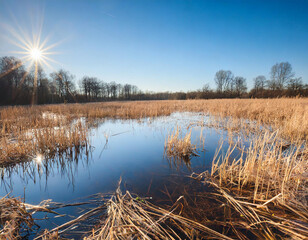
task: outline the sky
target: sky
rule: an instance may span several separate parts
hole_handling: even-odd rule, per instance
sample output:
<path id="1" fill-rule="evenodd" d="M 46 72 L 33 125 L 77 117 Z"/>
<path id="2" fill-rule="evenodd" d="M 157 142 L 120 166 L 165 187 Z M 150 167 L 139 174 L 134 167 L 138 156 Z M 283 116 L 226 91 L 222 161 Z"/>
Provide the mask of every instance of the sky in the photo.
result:
<path id="1" fill-rule="evenodd" d="M 235 76 L 246 77 L 249 89 L 253 86 L 253 78 L 259 75 L 265 75 L 268 79 L 271 66 L 276 63 L 287 61 L 291 63 L 296 76 L 303 78 L 304 83 L 308 83 L 308 1 L 258 0 L 205 0 L 201 1 L 195 0 L 96 0 L 44 0 L 0 0 L 0 56 L 20 56 L 15 52 L 21 49 L 12 43 L 19 41 L 12 32 L 17 32 L 21 37 L 38 33 L 41 25 L 41 40 L 47 39 L 46 46 L 54 46 L 50 51 L 57 53 L 51 56 L 50 67 L 45 69 L 47 73 L 62 68 L 74 74 L 76 84 L 84 75 L 96 77 L 105 82 L 130 83 L 138 86 L 141 90 L 160 91 L 186 91 L 200 89 L 206 83 L 215 89 L 214 76 L 218 70 L 231 70 Z"/>

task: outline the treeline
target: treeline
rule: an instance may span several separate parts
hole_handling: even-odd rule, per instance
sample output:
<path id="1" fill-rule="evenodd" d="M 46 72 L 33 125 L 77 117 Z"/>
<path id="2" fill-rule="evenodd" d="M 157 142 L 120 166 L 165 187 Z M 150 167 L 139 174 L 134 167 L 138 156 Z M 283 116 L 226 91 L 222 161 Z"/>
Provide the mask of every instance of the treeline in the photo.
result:
<path id="1" fill-rule="evenodd" d="M 104 82 L 95 77 L 84 76 L 76 85 L 74 76 L 67 71 L 61 69 L 47 76 L 42 67 L 38 66 L 36 76 L 33 69 L 28 71 L 19 59 L 12 57 L 2 57 L 0 60 L 0 105 L 42 104 L 76 102 L 110 101 L 115 100 L 149 100 L 172 99 L 201 99 L 224 98 L 246 98 L 255 97 L 259 98 L 303 96 L 308 96 L 308 85 L 303 83 L 302 78 L 295 76 L 290 63 L 284 62 L 275 64 L 271 69 L 269 79 L 261 75 L 253 79 L 254 83 L 254 87 L 248 92 L 246 78 L 239 76 L 234 76 L 232 72 L 228 70 L 219 70 L 215 75 L 214 81 L 216 85 L 216 89 L 211 89 L 208 84 L 204 85 L 202 89 L 188 92 L 162 92 L 158 93 L 152 92 L 142 92 L 137 86 L 129 84 L 119 84 L 115 82 Z"/>
<path id="2" fill-rule="evenodd" d="M 27 72 L 25 67 L 20 60 L 14 57 L 2 57 L 0 60 L 0 105 L 15 105 L 30 104 L 34 101 L 38 104 L 77 102 L 106 101 L 111 100 L 133 100 L 142 99 L 143 93 L 137 88 L 139 87 L 129 84 L 124 84 L 124 85 L 113 82 L 108 83 L 93 77 L 84 76 L 77 85 L 74 83 L 75 77 L 67 71 L 61 69 L 52 73 L 48 77 L 40 65 L 38 65 L 37 72 L 37 77 L 35 82 L 35 75 L 34 68 Z"/>

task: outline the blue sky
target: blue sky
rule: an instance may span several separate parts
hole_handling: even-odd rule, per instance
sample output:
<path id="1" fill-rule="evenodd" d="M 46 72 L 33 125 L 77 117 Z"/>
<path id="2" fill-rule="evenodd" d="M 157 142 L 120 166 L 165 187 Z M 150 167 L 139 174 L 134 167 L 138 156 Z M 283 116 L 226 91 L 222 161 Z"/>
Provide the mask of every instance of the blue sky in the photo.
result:
<path id="1" fill-rule="evenodd" d="M 177 0 L 128 0 L 92 1 L 47 0 L 43 1 L 33 0 L 0 0 L 0 56 L 15 55 L 10 52 L 19 49 L 2 36 L 10 36 L 3 26 L 7 25 L 16 30 L 18 24 L 27 32 L 35 31 L 38 22 L 43 23 L 42 38 L 49 36 L 48 44 L 61 43 L 52 49 L 60 53 L 51 57 L 59 63 L 51 63 L 54 69 L 64 68 L 76 76 L 76 84 L 83 75 L 99 77 L 102 81 L 134 84 L 143 90 L 164 91 L 195 90 L 207 83 L 214 88 L 214 75 L 219 69 L 231 70 L 235 75 L 247 78 L 248 86 L 252 87 L 253 78 L 260 74 L 268 77 L 271 66 L 277 62 L 290 61 L 297 76 L 301 76 L 304 82 L 308 83 L 308 1 L 276 1 L 248 0 L 244 1 L 218 0 L 207 1 Z"/>

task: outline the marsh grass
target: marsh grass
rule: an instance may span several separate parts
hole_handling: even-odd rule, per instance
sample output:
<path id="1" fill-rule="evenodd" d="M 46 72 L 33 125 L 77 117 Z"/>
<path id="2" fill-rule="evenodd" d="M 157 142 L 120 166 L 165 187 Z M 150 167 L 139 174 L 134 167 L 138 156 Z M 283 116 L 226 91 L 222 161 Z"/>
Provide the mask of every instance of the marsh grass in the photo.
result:
<path id="1" fill-rule="evenodd" d="M 29 230 L 33 227 L 34 223 L 33 219 L 30 213 L 27 212 L 25 207 L 20 200 L 14 198 L 10 198 L 4 197 L 0 199 L 0 224 L 1 228 L 0 233 L 0 239 L 15 239 L 20 237 L 20 230 Z"/>
<path id="2" fill-rule="evenodd" d="M 107 194 L 100 196 L 105 199 L 108 195 L 110 199 L 102 201 L 102 204 L 82 214 L 74 219 L 52 229 L 46 230 L 34 239 L 60 239 L 66 231 L 74 231 L 78 225 L 82 225 L 94 215 L 100 214 L 100 221 L 91 232 L 87 232 L 82 238 L 86 240 L 95 239 L 176 239 L 198 239 L 203 238 L 226 239 L 230 238 L 208 227 L 193 220 L 181 216 L 184 201 L 183 196 L 178 198 L 173 205 L 166 209 L 160 207 L 149 202 L 149 198 L 142 198 L 127 191 L 123 194 L 120 188 L 121 178 L 118 187 L 115 192 L 111 196 Z"/>
<path id="3" fill-rule="evenodd" d="M 231 157 L 236 145 L 230 146 L 224 154 L 216 154 L 217 158 L 213 160 L 212 165 L 211 176 L 218 179 L 221 186 L 232 188 L 240 193 L 246 190 L 250 190 L 254 201 L 263 200 L 267 200 L 281 193 L 280 199 L 284 201 L 305 201 L 308 188 L 307 189 L 308 180 L 307 176 L 308 166 L 306 148 L 306 143 L 302 141 L 294 142 L 290 145 L 286 147 L 284 143 L 278 136 L 276 132 L 272 133 L 266 132 L 262 135 L 256 136 L 251 142 L 248 147 L 242 147 L 241 155 L 237 158 Z"/>
<path id="4" fill-rule="evenodd" d="M 60 237 L 59 233 L 62 228 L 70 228 L 81 221 L 86 221 L 89 216 L 95 214 L 99 211 L 103 213 L 100 223 L 89 233 L 83 238 L 87 240 L 94 239 L 181 239 L 198 239 L 201 237 L 206 238 L 208 237 L 218 239 L 232 239 L 208 227 L 190 219 L 181 216 L 180 214 L 183 207 L 182 203 L 183 197 L 178 198 L 176 202 L 168 210 L 159 207 L 151 203 L 145 198 L 141 198 L 127 191 L 124 195 L 120 189 L 121 179 L 119 185 L 116 191 L 107 202 L 81 215 L 75 219 L 51 230 L 45 232 L 35 239 L 49 239 L 50 236 L 56 236 L 56 239 Z"/>
<path id="5" fill-rule="evenodd" d="M 76 104 L 46 105 L 42 106 L 24 107 L 20 106 L 14 107 L 5 107 L 0 109 L 0 161 L 3 163 L 11 163 L 29 160 L 29 156 L 38 153 L 42 154 L 63 151 L 69 148 L 84 146 L 87 142 L 86 137 L 88 129 L 91 125 L 95 125 L 96 120 L 106 118 L 133 119 L 139 119 L 147 117 L 154 118 L 160 116 L 167 116 L 174 112 L 199 112 L 212 115 L 219 119 L 232 118 L 233 124 L 229 121 L 221 124 L 226 127 L 231 131 L 238 131 L 238 129 L 247 129 L 247 132 L 256 130 L 260 126 L 265 127 L 274 131 L 278 129 L 281 136 L 290 140 L 308 138 L 308 99 L 304 98 L 292 99 L 282 98 L 280 99 L 231 99 L 168 101 L 150 101 L 116 102 Z M 77 119 L 85 119 L 82 125 L 74 123 Z M 219 122 L 215 120 L 211 123 Z"/>
<path id="6" fill-rule="evenodd" d="M 182 197 L 178 198 L 177 200 L 169 210 L 164 209 L 152 204 L 145 199 L 132 196 L 128 191 L 124 194 L 120 191 L 120 184 L 115 193 L 107 203 L 107 212 L 101 224 L 94 229 L 91 234 L 84 238 L 85 240 L 96 239 L 157 239 L 199 239 L 199 237 L 212 237 L 216 239 L 232 239 L 228 237 L 190 219 L 183 217 L 176 213 L 181 212 L 182 205 L 181 201 Z"/>
<path id="7" fill-rule="evenodd" d="M 308 239 L 308 212 L 307 208 L 308 176 L 308 155 L 306 143 L 308 139 L 308 99 L 226 99 L 219 100 L 155 101 L 133 102 L 119 102 L 84 104 L 52 105 L 31 107 L 10 107 L 0 109 L 0 128 L 0 157 L 2 165 L 32 159 L 39 154 L 52 157 L 68 150 L 72 155 L 76 149 L 87 145 L 87 133 L 92 122 L 104 118 L 138 119 L 146 117 L 152 118 L 167 115 L 179 111 L 201 112 L 213 116 L 212 124 L 225 129 L 236 135 L 242 134 L 251 137 L 250 144 L 230 143 L 226 152 L 222 146 L 218 148 L 210 174 L 202 173 L 192 177 L 211 186 L 213 190 L 211 200 L 218 204 L 215 207 L 219 216 L 206 217 L 209 213 L 207 197 L 208 193 L 198 192 L 193 199 L 190 193 L 186 194 L 190 201 L 179 195 L 172 205 L 164 208 L 153 204 L 128 192 L 122 194 L 119 188 L 108 203 L 90 211 L 90 215 L 107 208 L 101 222 L 86 239 L 182 239 L 195 239 L 202 238 L 229 239 L 225 235 L 240 239 L 249 239 L 251 235 L 256 239 Z M 178 127 L 165 142 L 165 153 L 170 159 L 189 160 L 196 152 L 196 146 L 191 143 L 191 130 L 184 137 Z M 69 228 L 70 224 L 78 222 L 81 218 L 77 218 L 64 226 Z M 57 230 L 43 235 L 55 234 Z M 194 204 L 183 204 L 183 200 Z M 81 215 L 82 219 L 89 215 Z M 84 118 L 85 122 L 77 120 Z"/>
<path id="8" fill-rule="evenodd" d="M 169 161 L 170 159 L 170 163 L 178 167 L 183 162 L 185 163 L 187 167 L 190 167 L 190 161 L 191 157 L 196 156 L 198 156 L 197 151 L 197 147 L 196 145 L 191 143 L 191 130 L 187 132 L 184 136 L 181 135 L 183 135 L 181 130 L 178 126 L 172 133 L 168 135 L 168 137 L 165 142 L 164 152 L 165 156 Z"/>
<path id="9" fill-rule="evenodd" d="M 32 231 L 34 227 L 39 227 L 35 223 L 32 215 L 37 212 L 45 212 L 57 214 L 57 213 L 49 209 L 50 200 L 43 201 L 37 205 L 28 204 L 24 203 L 21 199 L 5 196 L 0 199 L 0 224 L 1 228 L 0 233 L 0 239 L 5 239 L 10 240 L 21 239 L 26 236 Z"/>
<path id="10" fill-rule="evenodd" d="M 38 155 L 43 155 L 46 159 L 65 154 L 71 155 L 78 152 L 83 148 L 87 148 L 88 142 L 88 128 L 85 122 L 80 120 L 69 121 L 65 116 L 57 116 L 57 115 L 44 112 L 38 117 L 37 121 L 41 121 L 31 128 L 27 128 L 27 124 L 18 126 L 19 125 L 11 125 L 9 128 L 6 122 L 6 133 L 1 135 L 0 140 L 0 152 L 1 166 L 4 166 L 34 159 Z M 22 118 L 20 121 L 23 122 Z"/>
<path id="11" fill-rule="evenodd" d="M 219 200 L 220 197 L 224 203 L 224 212 L 225 222 L 229 225 L 233 227 L 233 231 L 238 239 L 250 239 L 244 236 L 248 233 L 258 239 L 283 239 L 287 238 L 296 239 L 307 239 L 308 234 L 307 219 L 307 209 L 284 203 L 280 200 L 281 195 L 279 194 L 272 198 L 266 201 L 255 201 L 248 197 L 243 197 L 243 195 L 235 194 L 218 185 L 215 181 L 206 181 L 216 188 L 218 192 L 216 196 Z"/>
<path id="12" fill-rule="evenodd" d="M 236 144 L 232 145 L 224 152 L 222 146 L 218 148 L 213 162 L 210 176 L 205 173 L 199 175 L 194 179 L 204 179 L 204 181 L 214 187 L 218 192 L 217 197 L 223 199 L 229 210 L 225 216 L 235 228 L 247 228 L 257 239 L 278 239 L 287 237 L 287 236 L 298 239 L 306 239 L 308 236 L 308 211 L 307 206 L 308 180 L 307 175 L 308 167 L 306 142 L 300 140 L 287 146 L 281 141 L 277 132 L 271 133 L 266 131 L 264 134 L 255 136 L 248 147 L 242 147 L 242 151 L 234 157 L 234 150 L 241 145 Z M 232 212 L 238 213 L 232 216 Z"/>

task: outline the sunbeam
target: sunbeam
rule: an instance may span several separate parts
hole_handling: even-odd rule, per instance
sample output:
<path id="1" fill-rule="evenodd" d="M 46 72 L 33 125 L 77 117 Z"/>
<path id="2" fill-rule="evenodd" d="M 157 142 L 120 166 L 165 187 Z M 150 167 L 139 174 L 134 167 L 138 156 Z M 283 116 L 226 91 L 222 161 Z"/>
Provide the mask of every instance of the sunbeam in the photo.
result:
<path id="1" fill-rule="evenodd" d="M 38 81 L 37 76 L 38 66 L 45 67 L 49 69 L 54 70 L 50 62 L 60 64 L 50 57 L 55 54 L 59 54 L 59 52 L 51 51 L 52 49 L 60 44 L 60 42 L 48 44 L 49 37 L 43 38 L 42 35 L 43 22 L 36 22 L 37 28 L 34 26 L 32 26 L 32 31 L 26 31 L 26 29 L 21 27 L 16 18 L 13 18 L 15 23 L 16 27 L 12 27 L 6 24 L 1 23 L 2 27 L 6 30 L 8 34 L 4 38 L 18 49 L 9 52 L 19 55 L 22 62 L 21 65 L 15 66 L 6 73 L 2 73 L 2 75 L 5 75 L 24 64 L 28 65 L 27 69 L 31 70 L 30 69 L 34 67 L 33 90 L 32 97 L 32 104 L 37 104 L 37 83 Z"/>

